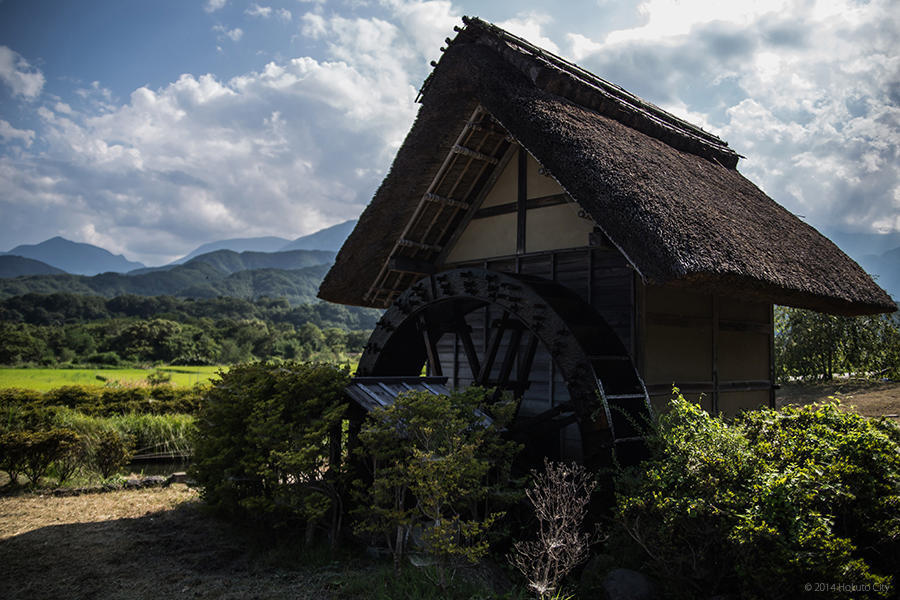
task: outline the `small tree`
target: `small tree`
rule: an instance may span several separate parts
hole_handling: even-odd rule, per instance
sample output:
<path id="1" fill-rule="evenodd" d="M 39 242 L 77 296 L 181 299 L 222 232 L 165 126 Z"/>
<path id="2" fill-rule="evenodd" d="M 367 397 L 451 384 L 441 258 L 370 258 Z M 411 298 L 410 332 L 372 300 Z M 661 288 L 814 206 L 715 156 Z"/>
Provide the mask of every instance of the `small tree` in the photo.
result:
<path id="1" fill-rule="evenodd" d="M 500 438 L 500 430 L 511 418 L 511 403 L 486 404 L 491 392 L 473 387 L 465 391 L 437 396 L 423 392 L 402 393 L 391 405 L 374 410 L 361 431 L 362 450 L 371 459 L 373 481 L 370 489 L 363 494 L 364 505 L 359 512 L 362 517 L 358 530 L 384 534 L 394 558 L 395 571 L 399 571 L 414 529 L 421 526 L 424 549 L 435 572 L 434 583 L 445 589 L 460 564 L 477 562 L 489 549 L 483 534 L 502 513 L 490 510 L 485 502 L 495 489 L 489 483 L 489 472 L 496 471 L 501 482 L 506 477 L 518 445 Z"/>
<path id="2" fill-rule="evenodd" d="M 534 483 L 526 492 L 539 523 L 538 539 L 534 541 L 516 542 L 510 558 L 511 562 L 527 579 L 528 585 L 541 599 L 550 598 L 559 591 L 562 580 L 571 570 L 587 559 L 591 542 L 591 534 L 581 531 L 595 483 L 591 475 L 581 465 L 549 462 L 546 458 L 544 473 L 532 472 Z"/>
<path id="3" fill-rule="evenodd" d="M 129 436 L 125 436 L 114 430 L 104 429 L 98 433 L 95 441 L 93 461 L 96 469 L 104 479 L 108 478 L 131 460 L 134 452 L 134 440 Z"/>

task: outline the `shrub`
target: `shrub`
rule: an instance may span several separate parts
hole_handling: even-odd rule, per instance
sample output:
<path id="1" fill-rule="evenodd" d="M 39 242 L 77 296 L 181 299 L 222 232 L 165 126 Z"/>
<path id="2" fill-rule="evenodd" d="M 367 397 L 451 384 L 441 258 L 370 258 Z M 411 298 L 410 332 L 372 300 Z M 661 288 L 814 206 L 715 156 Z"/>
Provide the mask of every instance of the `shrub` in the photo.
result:
<path id="1" fill-rule="evenodd" d="M 11 483 L 15 484 L 26 465 L 27 450 L 28 446 L 27 440 L 28 432 L 20 431 L 13 431 L 0 434 L 0 469 L 6 471 L 10 478 Z"/>
<path id="2" fill-rule="evenodd" d="M 198 416 L 192 473 L 202 487 L 202 497 L 211 506 L 229 515 L 250 516 L 270 526 L 305 523 L 308 543 L 312 541 L 313 529 L 324 520 L 334 544 L 339 536 L 343 509 L 342 488 L 343 466 L 332 453 L 334 436 L 339 435 L 345 408 L 344 389 L 348 381 L 347 369 L 327 364 L 287 362 L 282 364 L 260 363 L 236 365 L 213 382 Z"/>
<path id="3" fill-rule="evenodd" d="M 799 596 L 802 582 L 849 581 L 887 592 L 900 538 L 900 433 L 895 425 L 840 411 L 834 405 L 754 411 L 731 423 L 712 417 L 679 395 L 671 402 L 669 413 L 661 416 L 650 442 L 654 454 L 650 460 L 617 476 L 617 521 L 628 537 L 618 539 L 620 556 L 637 549 L 645 562 L 665 583 L 673 596 L 694 597 L 698 594 L 741 593 L 744 597 L 787 598 Z"/>
<path id="4" fill-rule="evenodd" d="M 374 409 L 360 432 L 363 453 L 372 461 L 372 486 L 361 493 L 358 530 L 383 535 L 394 557 L 395 571 L 399 568 L 413 530 L 420 525 L 423 529 L 422 541 L 436 575 L 435 583 L 445 589 L 458 564 L 476 562 L 487 553 L 486 531 L 502 513 L 492 511 L 489 496 L 498 489 L 488 480 L 492 470 L 500 486 L 507 481 L 512 459 L 519 445 L 501 439 L 500 430 L 509 422 L 514 405 L 508 402 L 488 404 L 492 391 L 471 387 L 467 391 L 437 396 L 423 392 L 410 392 L 399 395 L 391 405 Z"/>
<path id="5" fill-rule="evenodd" d="M 9 475 L 12 482 L 16 483 L 19 474 L 24 473 L 33 485 L 37 485 L 46 474 L 51 464 L 73 450 L 79 440 L 78 435 L 72 430 L 58 429 L 8 432 L 0 436 L 0 465 Z"/>
<path id="6" fill-rule="evenodd" d="M 98 435 L 94 442 L 93 455 L 94 466 L 104 479 L 108 478 L 130 461 L 133 455 L 134 440 L 111 429 L 103 429 Z"/>
<path id="7" fill-rule="evenodd" d="M 63 406 L 78 409 L 83 407 L 87 407 L 96 403 L 98 399 L 97 388 L 79 385 L 67 385 L 55 388 L 48 391 L 44 394 L 43 401 L 44 405 Z"/>

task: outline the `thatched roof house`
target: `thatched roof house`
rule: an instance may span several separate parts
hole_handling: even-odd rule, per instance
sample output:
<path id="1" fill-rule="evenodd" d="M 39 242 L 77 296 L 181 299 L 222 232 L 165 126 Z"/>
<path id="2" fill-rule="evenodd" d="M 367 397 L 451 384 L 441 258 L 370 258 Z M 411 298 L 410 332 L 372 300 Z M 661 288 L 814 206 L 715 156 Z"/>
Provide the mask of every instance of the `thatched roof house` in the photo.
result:
<path id="1" fill-rule="evenodd" d="M 523 441 L 534 465 L 547 456 L 599 465 L 639 460 L 644 446 L 638 424 L 669 399 L 673 384 L 699 397 L 705 409 L 730 414 L 775 402 L 774 303 L 842 314 L 866 314 L 896 310 L 893 301 L 860 267 L 823 236 L 772 200 L 736 170 L 739 157 L 724 141 L 503 30 L 476 19 L 467 19 L 422 88 L 420 111 L 385 180 L 344 245 L 319 290 L 320 298 L 339 303 L 388 308 L 370 337 L 350 393 L 362 407 L 385 402 L 403 390 L 425 388 L 437 381 L 459 389 L 474 384 L 509 392 L 519 402 L 511 433 Z M 421 379 L 423 364 L 434 379 Z"/>
<path id="2" fill-rule="evenodd" d="M 466 24 L 452 41 L 422 88 L 420 111 L 388 174 L 321 285 L 319 297 L 337 303 L 385 307 L 424 273 L 441 269 L 462 229 L 478 208 L 476 201 L 497 171 L 510 142 L 523 147 L 586 214 L 607 242 L 619 250 L 645 283 L 674 285 L 840 314 L 861 314 L 891 311 L 897 308 L 889 296 L 852 260 L 821 234 L 776 203 L 736 170 L 739 157 L 726 142 L 525 41 L 479 19 L 464 19 Z"/>

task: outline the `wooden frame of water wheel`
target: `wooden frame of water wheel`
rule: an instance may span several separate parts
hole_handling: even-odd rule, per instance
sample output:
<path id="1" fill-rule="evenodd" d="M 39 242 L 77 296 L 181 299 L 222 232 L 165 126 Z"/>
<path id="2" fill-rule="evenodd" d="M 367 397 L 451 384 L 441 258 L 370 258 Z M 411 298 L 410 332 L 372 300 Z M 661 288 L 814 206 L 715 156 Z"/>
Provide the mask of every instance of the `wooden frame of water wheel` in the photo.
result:
<path id="1" fill-rule="evenodd" d="M 576 459 L 591 467 L 607 466 L 614 459 L 623 464 L 634 463 L 645 455 L 641 428 L 650 418 L 651 410 L 647 391 L 619 337 L 590 305 L 562 285 L 545 279 L 470 268 L 442 272 L 421 279 L 398 297 L 379 321 L 360 360 L 357 375 L 367 377 L 417 376 L 425 365 L 430 376 L 447 375 L 448 365 L 442 363 L 439 345 L 443 336 L 453 334 L 465 359 L 453 367 L 456 385 L 475 384 L 511 393 L 520 408 L 532 382 L 531 371 L 537 354 L 548 353 L 568 389 L 568 399 L 535 414 L 518 411 L 509 433 L 524 443 L 526 456 L 533 462 L 544 456 L 554 459 Z M 562 430 L 574 426 L 581 445 L 576 453 L 563 451 L 557 441 Z M 483 345 L 472 342 L 472 322 L 485 322 Z"/>

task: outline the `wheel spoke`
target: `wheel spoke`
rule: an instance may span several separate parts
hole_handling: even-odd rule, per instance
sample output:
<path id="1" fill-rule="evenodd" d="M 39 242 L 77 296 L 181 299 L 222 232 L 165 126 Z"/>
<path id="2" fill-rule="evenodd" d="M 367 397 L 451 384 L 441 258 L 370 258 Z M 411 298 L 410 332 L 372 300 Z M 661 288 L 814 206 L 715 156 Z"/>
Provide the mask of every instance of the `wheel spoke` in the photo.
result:
<path id="1" fill-rule="evenodd" d="M 435 376 L 443 376 L 441 362 L 437 347 L 437 341 L 439 334 L 432 328 L 428 324 L 424 315 L 419 317 L 419 326 L 423 339 L 425 347 L 429 374 Z"/>

